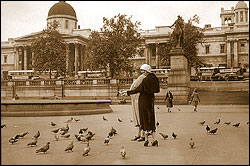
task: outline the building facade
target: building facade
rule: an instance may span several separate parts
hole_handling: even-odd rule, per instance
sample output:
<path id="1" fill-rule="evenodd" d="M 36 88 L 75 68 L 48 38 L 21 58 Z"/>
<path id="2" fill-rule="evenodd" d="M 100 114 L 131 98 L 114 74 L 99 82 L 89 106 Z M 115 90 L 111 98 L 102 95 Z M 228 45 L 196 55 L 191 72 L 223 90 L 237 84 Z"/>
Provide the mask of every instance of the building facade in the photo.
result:
<path id="1" fill-rule="evenodd" d="M 220 16 L 221 22 L 221 27 L 213 27 L 209 24 L 205 26 L 205 43 L 198 45 L 198 55 L 202 61 L 213 66 L 224 66 L 228 68 L 243 67 L 249 68 L 249 34 L 248 7 L 246 3 L 240 0 L 236 5 L 237 6 L 231 8 L 231 10 L 225 10 L 222 7 Z M 80 29 L 80 25 L 77 25 L 78 20 L 77 19 L 76 13 L 72 6 L 62 0 L 52 6 L 48 12 L 47 23 L 51 22 L 55 20 L 59 22 L 60 25 L 59 30 L 67 44 L 67 53 L 66 62 L 68 74 L 75 74 L 80 70 L 84 70 L 84 61 L 86 49 L 88 42 L 88 38 L 91 33 L 91 29 Z M 37 32 L 28 35 L 15 38 L 9 38 L 8 41 L 1 42 L 1 74 L 3 71 L 16 70 L 21 70 L 32 69 L 32 64 L 33 62 L 32 57 L 34 56 L 30 48 L 32 39 L 41 33 Z M 148 63 L 153 68 L 167 68 L 163 66 L 160 60 L 161 58 L 158 52 L 160 45 L 168 42 L 173 29 L 168 26 L 159 26 L 154 29 L 141 32 L 141 36 L 143 37 L 143 42 L 140 48 L 142 50 L 140 55 L 137 55 L 131 59 L 134 63 L 134 66 L 137 67 L 144 63 Z"/>

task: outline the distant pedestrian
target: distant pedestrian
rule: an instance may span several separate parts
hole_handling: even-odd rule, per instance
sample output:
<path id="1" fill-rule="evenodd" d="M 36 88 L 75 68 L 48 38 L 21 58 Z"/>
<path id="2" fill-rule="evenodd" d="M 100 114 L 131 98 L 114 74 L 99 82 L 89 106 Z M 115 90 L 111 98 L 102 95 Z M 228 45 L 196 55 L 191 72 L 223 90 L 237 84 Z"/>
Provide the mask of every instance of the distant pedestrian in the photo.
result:
<path id="1" fill-rule="evenodd" d="M 193 101 L 194 111 L 197 112 L 197 108 L 198 104 L 200 101 L 200 100 L 197 88 L 195 88 L 191 96 L 190 103 L 190 105 Z"/>
<path id="2" fill-rule="evenodd" d="M 173 95 L 170 90 L 167 90 L 166 97 L 165 98 L 167 110 L 169 112 L 171 112 L 171 110 L 170 110 L 173 106 L 173 101 L 172 103 L 173 97 Z"/>

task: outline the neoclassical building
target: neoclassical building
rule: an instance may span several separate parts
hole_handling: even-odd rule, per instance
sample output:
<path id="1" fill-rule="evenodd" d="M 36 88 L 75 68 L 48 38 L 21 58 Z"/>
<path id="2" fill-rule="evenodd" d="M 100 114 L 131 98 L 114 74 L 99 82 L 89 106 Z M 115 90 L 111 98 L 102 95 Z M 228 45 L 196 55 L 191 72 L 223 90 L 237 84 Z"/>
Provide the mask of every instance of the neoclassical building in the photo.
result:
<path id="1" fill-rule="evenodd" d="M 59 22 L 60 25 L 58 29 L 63 38 L 67 44 L 67 50 L 66 61 L 67 69 L 68 73 L 76 72 L 84 68 L 83 64 L 86 46 L 88 43 L 88 38 L 91 32 L 91 29 L 80 29 L 80 26 L 76 24 L 78 22 L 75 10 L 67 2 L 61 1 L 52 6 L 48 12 L 47 23 L 52 22 L 55 20 Z M 33 58 L 33 54 L 30 48 L 31 44 L 33 38 L 40 34 L 42 32 L 32 33 L 27 35 L 15 38 L 11 38 L 6 42 L 1 42 L 1 71 L 8 70 L 27 70 L 32 69 Z"/>
<path id="2" fill-rule="evenodd" d="M 213 27 L 209 24 L 205 26 L 205 43 L 198 45 L 198 55 L 201 59 L 203 61 L 212 66 L 224 66 L 228 68 L 241 67 L 249 68 L 249 34 L 248 7 L 246 3 L 240 0 L 236 5 L 229 10 L 221 9 L 220 20 L 221 18 L 221 27 Z M 60 24 L 59 31 L 62 35 L 67 45 L 68 52 L 67 57 L 67 69 L 68 73 L 76 73 L 80 70 L 85 70 L 83 63 L 85 57 L 86 47 L 88 43 L 88 38 L 91 32 L 91 29 L 80 29 L 80 25 L 77 24 L 78 20 L 77 19 L 76 13 L 72 6 L 64 1 L 60 1 L 51 7 L 48 13 L 47 22 L 51 22 L 57 20 Z M 16 70 L 21 70 L 32 69 L 32 60 L 33 54 L 30 49 L 30 45 L 33 38 L 41 32 L 36 32 L 27 35 L 15 38 L 9 38 L 8 41 L 1 42 L 1 74 L 3 71 Z M 158 49 L 160 45 L 169 41 L 170 34 L 173 30 L 168 26 L 159 26 L 151 30 L 147 30 L 140 32 L 143 38 L 143 42 L 140 48 L 142 50 L 140 55 L 136 55 L 132 60 L 135 66 L 139 66 L 144 63 L 148 63 L 154 68 L 166 68 L 162 64 L 158 53 Z"/>

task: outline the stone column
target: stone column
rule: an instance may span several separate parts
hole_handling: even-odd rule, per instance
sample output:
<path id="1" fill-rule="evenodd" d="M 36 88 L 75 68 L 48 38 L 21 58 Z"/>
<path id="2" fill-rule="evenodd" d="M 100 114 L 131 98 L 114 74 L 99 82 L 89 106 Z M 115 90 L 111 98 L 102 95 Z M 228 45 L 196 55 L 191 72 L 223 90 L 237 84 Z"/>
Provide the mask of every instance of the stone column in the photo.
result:
<path id="1" fill-rule="evenodd" d="M 151 62 L 152 50 L 149 44 L 148 46 L 148 55 L 147 53 L 148 59 L 147 64 L 151 66 Z"/>
<path id="2" fill-rule="evenodd" d="M 148 63 L 148 45 L 145 45 L 144 54 L 145 59 L 145 63 L 149 64 Z"/>
<path id="3" fill-rule="evenodd" d="M 69 44 L 66 44 L 66 73 L 69 74 Z"/>
<path id="4" fill-rule="evenodd" d="M 234 65 L 232 66 L 237 67 L 238 67 L 238 40 L 235 40 L 234 43 Z"/>
<path id="5" fill-rule="evenodd" d="M 158 51 L 159 47 L 158 49 L 159 45 L 160 44 L 156 44 L 156 69 L 160 68 L 159 67 L 159 56 Z"/>
<path id="6" fill-rule="evenodd" d="M 17 47 L 16 45 L 15 50 L 16 54 L 15 52 L 16 55 L 15 60 L 16 58 L 15 69 L 18 70 L 19 70 L 19 58 L 18 45 Z"/>
<path id="7" fill-rule="evenodd" d="M 230 41 L 227 41 L 227 68 L 230 68 L 231 66 L 231 54 Z"/>
<path id="8" fill-rule="evenodd" d="M 81 50 L 81 70 L 84 70 L 84 66 L 85 54 L 85 50 L 86 46 L 84 45 L 82 45 Z"/>
<path id="9" fill-rule="evenodd" d="M 32 62 L 31 61 L 32 66 L 32 70 L 34 70 L 35 61 L 34 56 L 34 52 L 32 50 L 31 54 Z"/>
<path id="10" fill-rule="evenodd" d="M 76 43 L 75 46 L 75 75 L 77 75 L 78 70 L 79 68 L 78 69 L 79 61 L 79 52 L 78 47 L 79 49 L 79 44 Z"/>
<path id="11" fill-rule="evenodd" d="M 28 47 L 24 46 L 24 70 L 27 70 L 27 48 Z"/>

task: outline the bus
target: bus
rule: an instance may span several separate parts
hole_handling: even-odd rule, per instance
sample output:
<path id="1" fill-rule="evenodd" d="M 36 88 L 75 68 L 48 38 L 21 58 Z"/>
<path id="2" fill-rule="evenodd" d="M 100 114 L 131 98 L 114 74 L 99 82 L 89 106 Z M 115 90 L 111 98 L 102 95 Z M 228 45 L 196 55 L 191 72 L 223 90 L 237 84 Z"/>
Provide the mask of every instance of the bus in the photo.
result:
<path id="1" fill-rule="evenodd" d="M 12 71 L 8 71 L 8 79 L 30 79 L 32 78 L 34 74 L 34 70 L 10 70 Z"/>
<path id="2" fill-rule="evenodd" d="M 153 73 L 158 77 L 168 77 L 168 72 L 172 69 L 151 69 L 152 73 Z"/>
<path id="3" fill-rule="evenodd" d="M 200 69 L 201 77 L 200 79 L 205 81 L 209 81 L 215 79 L 213 80 L 217 80 L 218 72 L 219 74 L 221 69 L 225 69 L 225 67 L 201 67 Z M 219 77 L 218 78 L 219 80 Z"/>
<path id="4" fill-rule="evenodd" d="M 93 71 L 87 70 L 85 71 L 78 71 L 78 73 L 77 73 L 79 78 L 98 78 L 105 77 L 106 73 L 107 72 L 101 71 Z"/>

